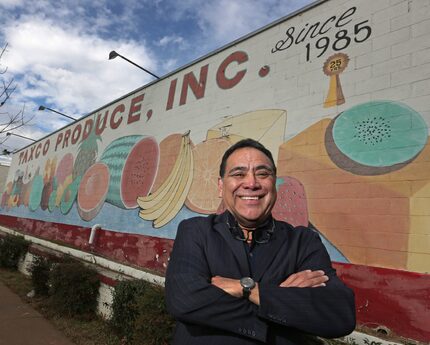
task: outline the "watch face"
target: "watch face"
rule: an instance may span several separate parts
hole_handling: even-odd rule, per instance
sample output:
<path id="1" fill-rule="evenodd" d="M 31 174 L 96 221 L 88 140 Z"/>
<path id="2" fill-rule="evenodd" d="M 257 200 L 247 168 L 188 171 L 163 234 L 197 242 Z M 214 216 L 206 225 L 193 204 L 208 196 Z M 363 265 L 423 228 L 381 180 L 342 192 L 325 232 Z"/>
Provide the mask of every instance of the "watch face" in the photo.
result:
<path id="1" fill-rule="evenodd" d="M 255 287 L 255 283 L 253 279 L 249 277 L 245 277 L 240 280 L 240 282 L 241 286 L 245 289 L 249 289 L 249 290 Z"/>

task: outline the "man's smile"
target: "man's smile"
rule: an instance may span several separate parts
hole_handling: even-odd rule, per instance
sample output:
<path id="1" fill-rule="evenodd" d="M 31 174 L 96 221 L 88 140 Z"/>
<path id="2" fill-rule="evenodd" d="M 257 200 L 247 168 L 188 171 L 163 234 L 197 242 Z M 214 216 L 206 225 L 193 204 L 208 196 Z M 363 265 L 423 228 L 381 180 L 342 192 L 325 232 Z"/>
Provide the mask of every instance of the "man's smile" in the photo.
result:
<path id="1" fill-rule="evenodd" d="M 263 197 L 261 196 L 239 196 L 240 199 L 245 200 L 258 200 Z"/>

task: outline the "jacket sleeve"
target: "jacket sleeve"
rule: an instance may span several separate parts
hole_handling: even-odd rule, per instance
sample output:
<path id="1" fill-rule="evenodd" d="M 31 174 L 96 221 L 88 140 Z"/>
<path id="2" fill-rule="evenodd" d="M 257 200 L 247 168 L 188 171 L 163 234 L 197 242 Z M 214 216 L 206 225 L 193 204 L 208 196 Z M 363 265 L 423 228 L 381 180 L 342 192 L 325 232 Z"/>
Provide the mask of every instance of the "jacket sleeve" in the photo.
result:
<path id="1" fill-rule="evenodd" d="M 297 251 L 297 266 L 294 272 L 299 272 L 307 269 L 316 270 L 323 270 L 329 278 L 325 287 L 308 288 L 282 287 L 269 282 L 259 284 L 260 300 L 259 316 L 281 325 L 292 327 L 311 334 L 329 338 L 343 336 L 352 332 L 355 327 L 355 305 L 353 292 L 338 278 L 330 260 L 329 256 L 317 233 L 307 229 L 300 229 L 307 233 L 301 239 L 299 245 L 300 250 Z"/>
<path id="2" fill-rule="evenodd" d="M 264 342 L 266 340 L 267 326 L 266 322 L 258 317 L 258 307 L 243 299 L 233 297 L 211 284 L 211 275 L 205 255 L 205 234 L 210 226 L 204 218 L 196 218 L 180 222 L 166 274 L 165 288 L 167 309 L 176 319 L 182 322 L 205 326 L 227 331 Z"/>

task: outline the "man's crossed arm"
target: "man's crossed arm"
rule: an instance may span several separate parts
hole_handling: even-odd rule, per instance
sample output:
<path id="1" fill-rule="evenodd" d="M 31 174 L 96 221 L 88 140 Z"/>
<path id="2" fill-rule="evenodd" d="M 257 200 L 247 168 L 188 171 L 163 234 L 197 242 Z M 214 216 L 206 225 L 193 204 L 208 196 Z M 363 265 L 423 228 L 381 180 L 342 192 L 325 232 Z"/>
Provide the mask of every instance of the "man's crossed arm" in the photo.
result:
<path id="1" fill-rule="evenodd" d="M 329 279 L 325 272 L 321 270 L 311 271 L 313 270 L 306 270 L 292 274 L 278 286 L 285 288 L 296 287 L 304 288 L 309 287 L 315 288 L 320 287 L 325 287 L 326 283 Z M 243 294 L 243 290 L 239 280 L 217 276 L 216 276 L 211 278 L 211 284 L 223 290 L 234 297 L 241 298 Z M 255 287 L 251 291 L 249 298 L 251 302 L 257 305 L 260 305 L 259 288 L 257 283 Z"/>

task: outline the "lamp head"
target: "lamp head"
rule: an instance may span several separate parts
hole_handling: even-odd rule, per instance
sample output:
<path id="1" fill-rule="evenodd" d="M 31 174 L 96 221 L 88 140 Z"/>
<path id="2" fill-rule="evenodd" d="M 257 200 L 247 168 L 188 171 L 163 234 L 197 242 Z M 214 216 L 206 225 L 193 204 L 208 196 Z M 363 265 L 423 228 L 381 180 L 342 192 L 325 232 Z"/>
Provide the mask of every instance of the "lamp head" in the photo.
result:
<path id="1" fill-rule="evenodd" d="M 42 105 L 40 105 L 38 110 L 41 111 L 45 110 L 46 108 Z"/>
<path id="2" fill-rule="evenodd" d="M 115 51 L 111 51 L 109 54 L 109 60 L 111 60 L 117 57 L 118 56 L 120 55 Z"/>
<path id="3" fill-rule="evenodd" d="M 9 132 L 8 133 L 7 131 L 6 136 L 11 136 L 13 134 Z"/>

